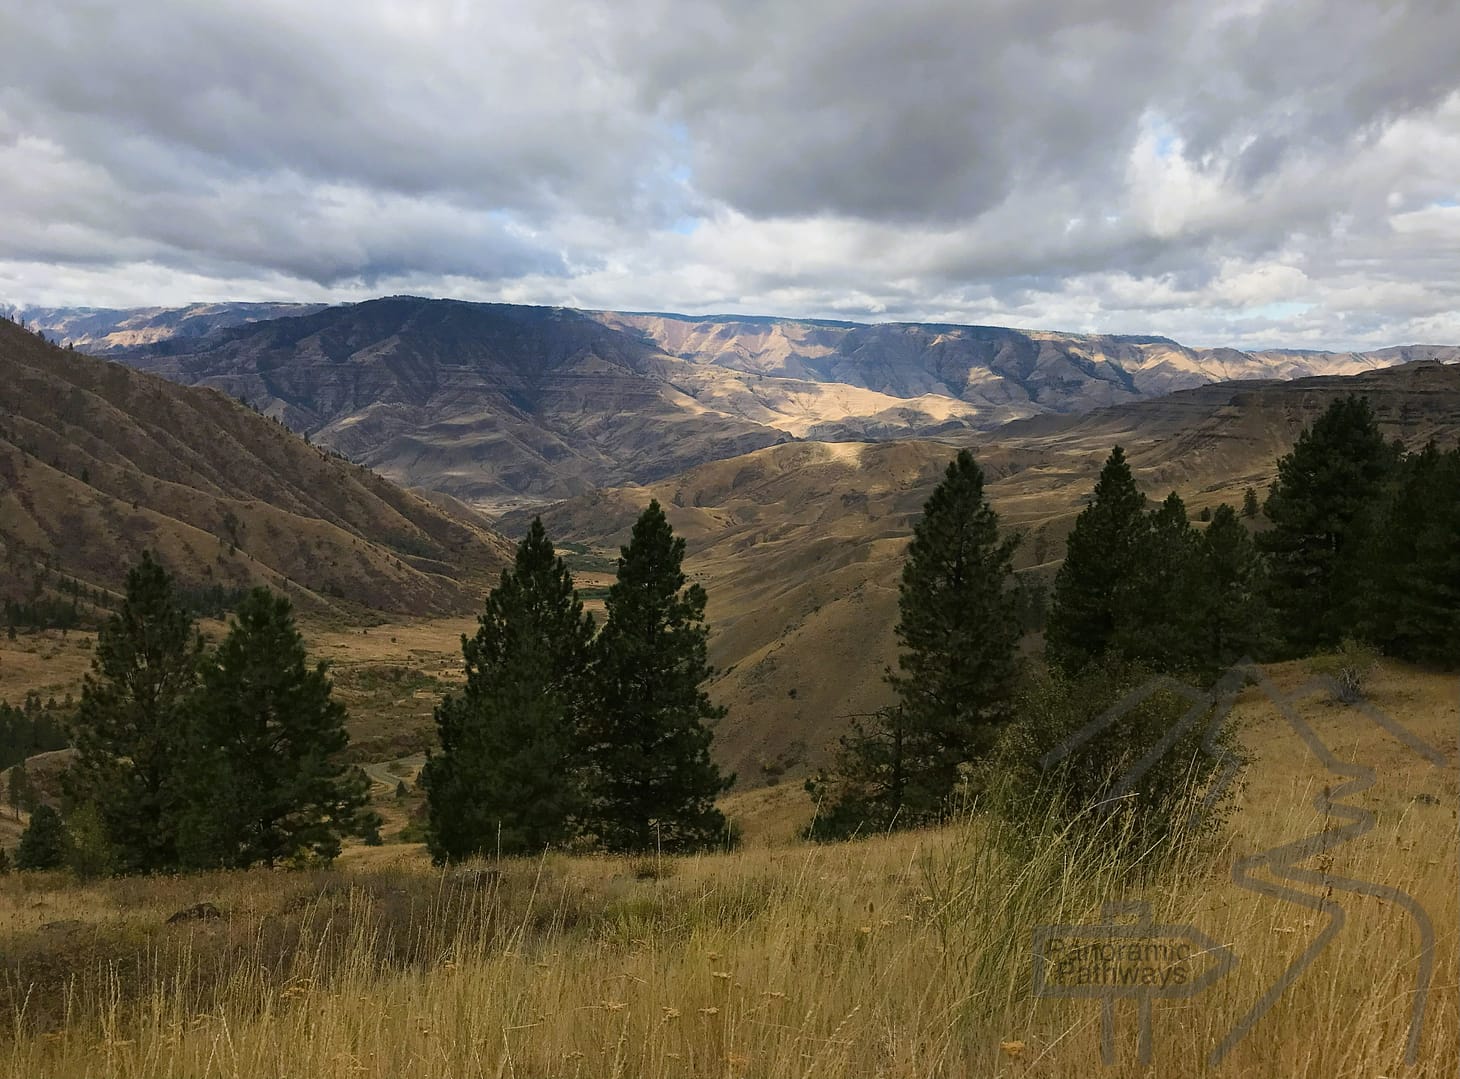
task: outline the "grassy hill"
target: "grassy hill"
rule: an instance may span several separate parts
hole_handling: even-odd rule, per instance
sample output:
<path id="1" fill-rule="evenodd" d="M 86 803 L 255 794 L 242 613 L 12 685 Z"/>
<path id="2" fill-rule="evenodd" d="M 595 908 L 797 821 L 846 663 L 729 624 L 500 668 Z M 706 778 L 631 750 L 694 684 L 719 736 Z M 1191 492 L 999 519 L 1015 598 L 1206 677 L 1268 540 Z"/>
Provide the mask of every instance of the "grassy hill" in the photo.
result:
<path id="1" fill-rule="evenodd" d="M 473 608 L 481 586 L 504 563 L 509 551 L 501 539 L 463 507 L 439 507 L 315 446 L 218 391 L 182 387 L 163 379 L 47 344 L 6 320 L 0 322 L 0 596 L 15 602 L 77 600 L 85 616 L 108 604 L 142 549 L 157 550 L 187 589 L 224 594 L 259 583 L 285 591 L 307 612 L 445 614 Z"/>
<path id="2" fill-rule="evenodd" d="M 503 861 L 493 872 L 433 870 L 420 846 L 353 847 L 334 869 L 284 874 L 267 870 L 77 884 L 57 875 L 0 877 L 0 1073 L 36 1079 L 100 1076 L 360 1077 L 493 1075 L 726 1079 L 1129 1076 L 1450 1076 L 1460 1062 L 1460 1000 L 1457 996 L 1456 719 L 1455 681 L 1390 663 L 1372 682 L 1370 705 L 1441 751 L 1443 765 L 1426 762 L 1357 710 L 1304 690 L 1304 664 L 1267 668 L 1268 689 L 1250 688 L 1233 714 L 1253 763 L 1241 804 L 1217 843 L 1188 848 L 1159 875 L 1112 863 L 1097 847 L 1067 839 L 1022 840 L 977 817 L 944 828 L 819 847 L 778 840 L 738 795 L 749 838 L 741 852 L 688 858 L 546 857 Z M 1233 971 L 1196 997 L 1153 1003 L 1151 1066 L 1138 1067 L 1136 1003 L 1115 1005 L 1115 1067 L 1101 1065 L 1099 1001 L 1042 999 L 1030 994 L 1030 948 L 1039 926 L 1101 924 L 1106 902 L 1149 901 L 1155 922 L 1197 928 L 1236 955 Z M 1376 783 L 1346 800 L 1375 818 L 1372 831 L 1335 847 L 1321 860 L 1340 919 L 1233 883 L 1236 862 L 1349 820 L 1324 819 L 1312 801 L 1332 780 L 1296 730 L 1279 717 L 1267 689 L 1280 693 L 1324 745 L 1376 772 Z M 1402 1063 L 1419 967 L 1415 924 L 1401 905 L 1346 890 L 1355 879 L 1404 890 L 1427 913 L 1438 944 L 1415 1066 Z M 1307 948 L 1316 956 L 1216 1069 L 1205 1059 Z M 168 918 L 205 902 L 217 917 Z M 1317 882 L 1298 890 L 1313 901 L 1324 892 Z M 798 823 L 811 813 L 804 800 L 790 811 Z"/>

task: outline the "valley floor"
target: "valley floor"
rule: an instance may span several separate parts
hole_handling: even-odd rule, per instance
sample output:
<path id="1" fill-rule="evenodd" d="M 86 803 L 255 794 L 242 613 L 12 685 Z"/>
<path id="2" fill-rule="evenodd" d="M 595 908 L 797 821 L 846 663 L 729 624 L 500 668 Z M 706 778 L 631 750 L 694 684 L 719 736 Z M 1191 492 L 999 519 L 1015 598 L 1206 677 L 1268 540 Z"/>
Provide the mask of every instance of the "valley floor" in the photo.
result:
<path id="1" fill-rule="evenodd" d="M 677 859 L 551 856 L 503 863 L 499 872 L 435 871 L 414 844 L 352 849 L 330 870 L 75 883 L 54 875 L 0 877 L 0 1072 L 18 1077 L 553 1076 L 1259 1076 L 1452 1076 L 1460 1062 L 1460 872 L 1457 868 L 1457 681 L 1388 665 L 1370 688 L 1374 707 L 1439 752 L 1431 762 L 1358 710 L 1304 694 L 1294 712 L 1341 761 L 1375 769 L 1376 782 L 1345 800 L 1375 814 L 1374 829 L 1304 864 L 1322 874 L 1345 917 L 1322 946 L 1327 916 L 1232 883 L 1236 860 L 1341 824 L 1313 808 L 1314 797 L 1351 776 L 1326 770 L 1260 687 L 1249 690 L 1236 714 L 1255 761 L 1238 811 L 1216 845 L 1184 851 L 1167 873 L 1145 879 L 1066 839 L 1008 835 L 979 817 L 941 829 L 828 846 L 802 846 L 792 836 L 809 809 L 794 783 L 733 796 L 750 841 L 736 854 Z M 1197 996 L 1153 1004 L 1150 1067 L 1138 1065 L 1138 1010 L 1130 1001 L 1114 1005 L 1114 1066 L 1101 1065 L 1101 1002 L 1033 997 L 1030 946 L 1040 925 L 1099 923 L 1105 902 L 1147 900 L 1157 922 L 1196 928 L 1235 954 L 1234 970 Z M 1345 878 L 1376 882 L 1411 895 L 1434 929 L 1434 958 L 1415 1063 L 1404 1063 L 1423 944 L 1415 920 L 1394 902 L 1346 891 Z M 1207 1059 L 1309 947 L 1315 958 L 1217 1064 Z M 1296 691 L 1307 668 L 1294 664 L 1268 670 L 1275 692 Z M 214 908 L 169 925 L 168 917 L 202 902 Z"/>

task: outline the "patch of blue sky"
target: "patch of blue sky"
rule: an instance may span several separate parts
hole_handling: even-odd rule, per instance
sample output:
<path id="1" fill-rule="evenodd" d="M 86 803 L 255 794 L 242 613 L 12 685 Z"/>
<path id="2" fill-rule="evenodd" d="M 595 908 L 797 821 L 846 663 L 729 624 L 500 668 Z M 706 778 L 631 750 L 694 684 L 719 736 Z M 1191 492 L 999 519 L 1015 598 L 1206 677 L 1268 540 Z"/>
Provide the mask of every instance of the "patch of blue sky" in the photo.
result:
<path id="1" fill-rule="evenodd" d="M 1155 112 L 1147 112 L 1143 119 L 1143 126 L 1153 141 L 1153 148 L 1158 158 L 1164 160 L 1180 153 L 1182 145 L 1182 140 L 1178 131 L 1163 115 Z"/>
<path id="2" fill-rule="evenodd" d="M 1294 317 L 1305 313 L 1313 307 L 1312 303 L 1296 301 L 1278 301 L 1254 307 L 1245 308 L 1242 312 L 1243 317 L 1271 319 L 1285 319 Z"/>

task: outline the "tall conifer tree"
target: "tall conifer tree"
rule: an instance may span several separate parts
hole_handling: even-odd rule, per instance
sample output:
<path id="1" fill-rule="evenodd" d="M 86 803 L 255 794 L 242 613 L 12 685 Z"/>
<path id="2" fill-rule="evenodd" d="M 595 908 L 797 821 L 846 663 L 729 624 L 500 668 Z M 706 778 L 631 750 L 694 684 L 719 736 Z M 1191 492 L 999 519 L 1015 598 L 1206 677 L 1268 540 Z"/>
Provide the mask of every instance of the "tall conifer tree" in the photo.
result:
<path id="1" fill-rule="evenodd" d="M 1371 530 L 1357 557 L 1363 568 L 1356 624 L 1360 635 L 1389 654 L 1412 660 L 1450 667 L 1460 665 L 1460 448 L 1442 454 L 1433 443 L 1403 460 L 1380 505 L 1374 510 Z"/>
<path id="2" fill-rule="evenodd" d="M 1244 659 L 1261 659 L 1271 645 L 1271 623 L 1266 600 L 1267 584 L 1265 563 L 1251 535 L 1230 505 L 1223 503 L 1217 509 L 1203 536 L 1201 583 L 1203 597 L 1198 607 L 1201 614 L 1199 627 L 1203 652 L 1212 668 L 1227 668 Z"/>
<path id="3" fill-rule="evenodd" d="M 1131 585 L 1141 571 L 1142 549 L 1148 528 L 1144 497 L 1137 488 L 1122 448 L 1117 445 L 1107 459 L 1095 487 L 1092 501 L 1078 516 L 1067 542 L 1066 558 L 1056 576 L 1046 631 L 1047 651 L 1052 662 L 1073 673 L 1106 652 L 1120 627 L 1123 610 L 1129 605 Z"/>
<path id="4" fill-rule="evenodd" d="M 961 450 L 925 505 L 904 563 L 899 600 L 899 671 L 888 676 L 901 704 L 879 713 L 844 738 L 833 770 L 812 780 L 807 789 L 823 803 L 814 830 L 823 835 L 926 823 L 946 812 L 963 766 L 975 762 L 992 747 L 998 731 L 1010 716 L 1018 672 L 1017 647 L 1021 632 L 1018 593 L 1011 564 L 1018 537 L 1000 537 L 997 515 L 985 498 L 983 474 L 971 453 Z"/>
<path id="5" fill-rule="evenodd" d="M 597 642 L 593 672 L 594 708 L 588 739 L 593 788 L 589 827 L 604 847 L 618 851 L 689 850 L 706 848 L 726 839 L 726 821 L 713 802 L 734 780 L 723 775 L 710 757 L 712 734 L 708 726 L 724 716 L 725 710 L 712 704 L 702 686 L 714 673 L 707 660 L 706 593 L 699 584 L 688 584 L 682 569 L 685 541 L 675 536 L 658 502 L 653 500 L 634 526 L 629 544 L 621 550 L 616 580 L 607 597 L 607 620 Z"/>
<path id="6" fill-rule="evenodd" d="M 1357 614 L 1353 600 L 1361 585 L 1362 573 L 1354 556 L 1364 540 L 1368 511 L 1375 503 L 1397 457 L 1394 449 L 1385 443 L 1367 400 L 1351 395 L 1334 402 L 1298 439 L 1292 451 L 1278 461 L 1278 475 L 1263 509 L 1273 526 L 1257 538 L 1270 564 L 1270 596 L 1278 631 L 1292 655 L 1333 646 L 1352 632 Z"/>
<path id="7" fill-rule="evenodd" d="M 182 831 L 183 860 L 194 864 L 241 868 L 260 863 L 272 866 L 304 854 L 328 860 L 339 854 L 341 837 L 367 829 L 368 782 L 358 769 L 340 762 L 339 755 L 348 744 L 345 708 L 333 698 L 326 663 L 310 664 L 287 598 L 256 587 L 237 606 L 227 635 L 204 665 L 202 699 L 190 757 L 195 778 Z"/>
<path id="8" fill-rule="evenodd" d="M 1131 663 L 1139 663 L 1161 672 L 1193 672 L 1205 667 L 1205 644 L 1198 629 L 1202 616 L 1202 540 L 1190 523 L 1183 500 L 1173 491 L 1161 505 L 1147 515 L 1135 563 L 1128 579 L 1117 583 L 1113 630 L 1108 649 Z"/>
<path id="9" fill-rule="evenodd" d="M 202 642 L 191 617 L 178 603 L 169 574 L 146 552 L 141 562 L 128 573 L 124 603 L 100 630 L 75 720 L 76 762 L 68 774 L 71 795 L 78 804 L 94 803 L 117 854 L 117 868 L 124 872 L 166 871 L 178 867 L 178 827 L 185 808 L 190 732 L 195 707 Z"/>
<path id="10" fill-rule="evenodd" d="M 579 824 L 584 811 L 584 781 L 581 742 L 593 624 L 584 611 L 565 563 L 554 551 L 539 518 L 517 548 L 515 562 L 488 597 L 476 635 L 462 641 L 467 679 L 463 693 L 445 698 L 436 713 L 442 752 L 428 759 L 421 780 L 428 794 L 429 846 L 436 861 L 456 860 L 473 855 L 531 853 L 568 839 Z"/>

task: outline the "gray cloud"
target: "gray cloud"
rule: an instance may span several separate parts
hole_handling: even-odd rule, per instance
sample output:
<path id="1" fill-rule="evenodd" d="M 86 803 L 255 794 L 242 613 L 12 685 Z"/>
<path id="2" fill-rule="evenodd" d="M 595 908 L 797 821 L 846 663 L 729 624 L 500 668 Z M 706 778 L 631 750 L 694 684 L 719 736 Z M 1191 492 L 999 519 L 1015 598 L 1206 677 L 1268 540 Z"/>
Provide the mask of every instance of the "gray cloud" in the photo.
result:
<path id="1" fill-rule="evenodd" d="M 153 304 L 201 298 L 352 298 L 393 290 L 594 306 L 995 322 L 1074 329 L 1166 333 L 1194 343 L 1368 345 L 1420 338 L 1460 340 L 1460 60 L 1460 7 L 1445 0 L 1179 0 L 939 0 L 681 4 L 672 0 L 324 2 L 141 0 L 124 8 L 79 0 L 43 7 L 0 0 L 0 300 Z"/>

